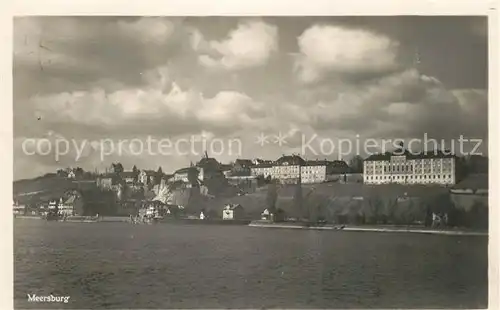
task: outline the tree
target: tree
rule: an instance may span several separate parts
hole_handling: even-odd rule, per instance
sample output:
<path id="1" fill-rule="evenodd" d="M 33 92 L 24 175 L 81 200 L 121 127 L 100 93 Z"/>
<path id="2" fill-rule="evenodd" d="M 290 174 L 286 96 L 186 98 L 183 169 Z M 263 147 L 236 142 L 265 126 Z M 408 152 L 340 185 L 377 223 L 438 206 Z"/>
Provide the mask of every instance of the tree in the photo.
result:
<path id="1" fill-rule="evenodd" d="M 267 193 L 266 200 L 267 208 L 271 214 L 277 213 L 276 212 L 276 202 L 278 197 L 277 188 L 276 182 L 271 182 L 268 187 L 268 191 Z"/>
<path id="2" fill-rule="evenodd" d="M 361 156 L 357 155 L 355 155 L 349 162 L 349 166 L 352 172 L 355 173 L 362 173 L 363 171 L 363 159 Z"/>
<path id="3" fill-rule="evenodd" d="M 163 172 L 161 166 L 160 166 L 157 171 L 155 178 L 155 184 L 159 184 L 161 183 L 161 179 L 163 176 Z"/>
<path id="4" fill-rule="evenodd" d="M 76 179 L 77 178 L 81 178 L 83 176 L 84 172 L 84 171 L 81 167 L 77 167 L 74 171 Z"/>

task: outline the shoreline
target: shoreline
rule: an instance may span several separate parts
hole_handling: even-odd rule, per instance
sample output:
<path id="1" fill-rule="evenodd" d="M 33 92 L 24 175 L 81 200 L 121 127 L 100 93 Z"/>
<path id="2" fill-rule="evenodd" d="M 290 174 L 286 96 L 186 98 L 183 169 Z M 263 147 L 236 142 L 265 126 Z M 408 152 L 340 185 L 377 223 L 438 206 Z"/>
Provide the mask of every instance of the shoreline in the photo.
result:
<path id="1" fill-rule="evenodd" d="M 489 236 L 488 232 L 457 230 L 445 230 L 429 229 L 405 227 L 378 227 L 346 226 L 343 228 L 331 226 L 311 226 L 287 224 L 258 223 L 250 223 L 248 227 L 263 228 L 288 229 L 319 230 L 357 232 L 369 232 L 392 233 L 412 233 L 423 234 L 469 236 Z"/>
<path id="2" fill-rule="evenodd" d="M 488 232 L 453 229 L 437 230 L 439 229 L 397 226 L 344 226 L 342 229 L 340 225 L 334 226 L 308 226 L 303 224 L 291 222 L 289 223 L 274 223 L 254 221 L 249 223 L 232 223 L 228 221 L 223 224 L 219 222 L 210 223 L 211 225 L 220 226 L 232 225 L 259 228 L 284 229 L 320 230 L 330 231 L 365 232 L 392 233 L 407 233 L 437 235 L 470 236 L 489 236 Z M 98 220 L 83 217 L 83 218 L 68 219 L 67 221 L 58 220 L 58 222 L 89 223 L 97 223 L 101 222 L 106 223 L 116 222 L 129 223 L 128 218 L 116 217 L 102 218 Z M 169 220 L 171 221 L 159 222 L 155 224 L 182 224 L 186 225 L 193 224 L 207 224 L 209 223 L 192 220 Z M 36 216 L 15 216 L 14 219 L 27 220 L 43 220 L 43 218 Z"/>

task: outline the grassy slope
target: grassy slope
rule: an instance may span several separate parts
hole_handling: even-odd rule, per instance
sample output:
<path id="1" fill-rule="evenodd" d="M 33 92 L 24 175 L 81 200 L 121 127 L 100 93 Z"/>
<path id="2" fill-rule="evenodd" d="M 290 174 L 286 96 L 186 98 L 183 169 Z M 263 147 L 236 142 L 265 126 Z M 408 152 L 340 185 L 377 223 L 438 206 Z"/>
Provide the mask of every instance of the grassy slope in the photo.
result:
<path id="1" fill-rule="evenodd" d="M 26 202 L 32 199 L 50 199 L 56 197 L 61 197 L 66 191 L 86 187 L 84 188 L 94 187 L 95 183 L 84 182 L 84 184 L 73 181 L 73 180 L 62 177 L 54 176 L 48 176 L 46 177 L 41 177 L 33 179 L 15 181 L 13 184 L 13 197 L 22 202 Z"/>

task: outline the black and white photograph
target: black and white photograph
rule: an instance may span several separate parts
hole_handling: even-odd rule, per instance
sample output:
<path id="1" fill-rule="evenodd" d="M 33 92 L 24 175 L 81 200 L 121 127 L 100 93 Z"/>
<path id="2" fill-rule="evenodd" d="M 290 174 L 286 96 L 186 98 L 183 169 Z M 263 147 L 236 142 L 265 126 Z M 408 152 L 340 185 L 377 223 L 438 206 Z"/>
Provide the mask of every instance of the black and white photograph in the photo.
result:
<path id="1" fill-rule="evenodd" d="M 13 307 L 17 309 L 461 309 L 488 308 L 489 286 L 488 277 L 490 140 L 489 117 L 489 15 L 339 15 L 305 16 L 259 15 L 248 15 L 64 15 L 12 16 L 13 175 L 12 208 L 13 224 Z"/>

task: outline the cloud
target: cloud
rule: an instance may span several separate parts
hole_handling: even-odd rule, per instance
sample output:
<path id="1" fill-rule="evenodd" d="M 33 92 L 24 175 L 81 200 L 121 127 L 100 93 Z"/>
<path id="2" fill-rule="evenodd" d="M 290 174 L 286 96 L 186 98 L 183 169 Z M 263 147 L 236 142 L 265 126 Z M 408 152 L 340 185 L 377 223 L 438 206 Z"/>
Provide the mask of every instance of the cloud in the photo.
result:
<path id="1" fill-rule="evenodd" d="M 305 30 L 298 38 L 298 44 L 300 52 L 297 56 L 295 65 L 298 73 L 299 79 L 305 82 L 314 82 L 321 78 L 326 74 L 330 72 L 341 74 L 383 72 L 394 69 L 397 65 L 396 61 L 399 43 L 383 35 L 373 33 L 367 30 L 353 29 L 338 26 L 316 25 Z"/>
<path id="2" fill-rule="evenodd" d="M 303 132 L 308 138 L 314 134 L 330 138 L 354 138 L 358 133 L 362 138 L 421 137 L 426 132 L 436 138 L 456 137 L 460 134 L 483 138 L 487 137 L 487 91 L 475 85 L 446 87 L 451 84 L 445 75 L 403 67 L 397 61 L 408 56 L 398 54 L 412 49 L 406 46 L 400 47 L 395 34 L 388 36 L 368 30 L 336 25 L 319 24 L 309 19 L 294 25 L 273 17 L 273 22 L 244 18 L 222 19 L 218 22 L 204 18 L 186 18 L 41 17 L 14 19 L 14 137 L 18 140 L 28 137 L 45 138 L 49 132 L 79 141 L 109 138 L 113 140 L 138 138 L 144 141 L 149 136 L 159 139 L 167 137 L 174 139 L 199 135 L 203 130 L 213 139 L 241 138 L 244 150 L 242 157 L 260 157 L 275 158 L 282 154 L 299 151 Z M 120 156 L 115 154 L 108 156 L 104 163 L 91 152 L 77 163 L 70 160 L 56 162 L 48 156 L 42 158 L 21 156 L 19 147 L 15 147 L 15 168 L 18 175 L 28 176 L 70 165 L 78 165 L 91 170 L 95 167 L 109 166 L 111 161 L 122 161 L 127 167 L 156 168 L 160 165 L 171 171 L 197 160 L 200 156 L 135 156 L 126 152 Z M 260 131 L 272 135 L 282 132 L 290 135 L 283 146 L 269 144 L 262 148 L 256 146 L 255 140 Z M 214 155 L 222 161 L 234 160 L 237 156 L 228 154 Z M 278 28 L 280 45 L 278 49 Z"/>
<path id="3" fill-rule="evenodd" d="M 207 42 L 203 37 L 200 32 L 193 32 L 191 39 L 191 45 L 197 50 L 202 53 L 208 53 L 199 56 L 199 61 L 203 66 L 211 68 L 223 68 L 229 70 L 236 70 L 265 65 L 273 53 L 278 50 L 278 28 L 262 21 L 251 20 L 240 23 L 237 28 L 229 32 L 227 38 L 221 41 L 214 40 Z"/>
<path id="4" fill-rule="evenodd" d="M 174 81 L 169 78 L 168 69 L 162 66 L 156 70 L 145 72 L 144 77 L 149 83 L 143 87 L 122 89 L 111 92 L 98 88 L 85 91 L 66 92 L 55 94 L 33 96 L 28 103 L 42 118 L 48 129 L 59 124 L 69 124 L 73 127 L 79 128 L 84 127 L 100 128 L 103 133 L 110 132 L 156 134 L 162 132 L 171 132 L 178 134 L 198 132 L 202 129 L 214 130 L 221 134 L 233 131 L 238 128 L 244 128 L 260 126 L 261 119 L 266 118 L 265 105 L 254 100 L 246 94 L 234 91 L 221 91 L 212 97 L 206 97 L 199 91 L 195 89 L 184 90 Z"/>

